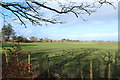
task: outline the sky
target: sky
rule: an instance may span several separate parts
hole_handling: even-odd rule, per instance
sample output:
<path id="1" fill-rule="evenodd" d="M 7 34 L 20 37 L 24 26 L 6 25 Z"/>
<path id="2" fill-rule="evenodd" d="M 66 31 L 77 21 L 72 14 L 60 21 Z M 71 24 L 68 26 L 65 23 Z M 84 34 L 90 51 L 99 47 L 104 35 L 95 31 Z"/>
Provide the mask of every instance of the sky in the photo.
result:
<path id="1" fill-rule="evenodd" d="M 118 6 L 116 2 L 115 4 L 116 8 L 115 10 L 112 6 L 106 5 L 104 5 L 95 12 L 90 15 L 90 16 L 86 14 L 80 15 L 87 21 L 83 21 L 80 17 L 78 18 L 76 18 L 73 14 L 63 15 L 61 16 L 61 20 L 62 20 L 68 23 L 62 24 L 51 24 L 39 26 L 34 26 L 32 25 L 28 22 L 26 22 L 27 26 L 27 28 L 26 28 L 18 23 L 18 21 L 14 21 L 8 20 L 8 22 L 10 22 L 12 24 L 13 28 L 18 36 L 22 36 L 27 38 L 33 36 L 39 38 L 47 38 L 55 40 L 60 40 L 64 38 L 66 39 L 79 40 L 96 40 L 113 41 L 117 41 L 118 39 Z M 3 18 L 1 14 L 0 16 L 0 29 L 3 24 Z M 50 16 L 52 15 L 50 13 L 44 12 Z M 4 13 L 8 13 L 4 10 L 3 9 Z M 8 14 L 11 15 L 13 14 Z"/>

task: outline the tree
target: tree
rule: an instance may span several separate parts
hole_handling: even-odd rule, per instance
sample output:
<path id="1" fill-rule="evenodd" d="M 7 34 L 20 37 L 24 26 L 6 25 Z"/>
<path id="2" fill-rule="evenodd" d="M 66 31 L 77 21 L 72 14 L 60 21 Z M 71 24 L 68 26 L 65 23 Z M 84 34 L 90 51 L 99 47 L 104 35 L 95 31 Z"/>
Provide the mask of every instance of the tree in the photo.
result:
<path id="1" fill-rule="evenodd" d="M 65 38 L 61 40 L 67 40 Z"/>
<path id="2" fill-rule="evenodd" d="M 2 39 L 2 33 L 0 31 L 0 44 L 3 40 Z"/>
<path id="3" fill-rule="evenodd" d="M 32 36 L 33 37 L 28 38 L 31 40 L 29 41 L 36 42 L 39 40 L 37 38 Z"/>
<path id="4" fill-rule="evenodd" d="M 26 38 L 25 38 L 22 36 L 15 36 L 14 39 L 16 42 L 27 42 L 25 43 L 32 42 L 30 41 Z"/>
<path id="5" fill-rule="evenodd" d="M 9 41 L 9 38 L 15 35 L 15 31 L 12 29 L 12 25 L 10 24 L 6 25 L 4 25 L 2 29 L 2 35 L 5 40 L 5 41 Z"/>
<path id="6" fill-rule="evenodd" d="M 17 35 L 13 35 L 12 38 L 13 40 L 17 40 Z"/>
<path id="7" fill-rule="evenodd" d="M 19 42 L 23 42 L 24 40 L 25 39 L 21 36 L 19 36 L 15 39 Z"/>
<path id="8" fill-rule="evenodd" d="M 63 0 L 66 2 L 64 3 L 60 1 L 62 0 L 38 0 L 40 1 L 36 0 L 23 0 L 23 2 L 4 2 L 1 0 L 0 3 L 0 7 L 1 7 L 7 10 L 8 11 L 9 11 L 16 16 L 19 21 L 26 26 L 25 21 L 24 23 L 24 19 L 28 20 L 29 21 L 33 24 L 43 25 L 42 24 L 44 23 L 42 22 L 55 24 L 60 23 L 61 23 L 62 25 L 63 21 L 59 21 L 60 15 L 64 14 L 68 14 L 72 13 L 73 14 L 77 17 L 81 17 L 84 20 L 81 16 L 83 14 L 87 13 L 89 15 L 94 12 L 104 4 L 107 4 L 113 6 L 115 8 L 113 4 L 110 2 L 106 0 L 97 0 L 94 2 L 91 3 L 93 4 L 86 2 L 88 1 L 84 2 L 74 2 L 74 0 Z M 50 15 L 49 17 L 45 15 L 44 14 L 46 10 L 48 14 L 52 12 L 53 16 L 51 17 Z M 10 16 L 2 12 L 0 12 L 3 16 L 10 18 Z M 50 5 L 53 4 L 54 2 L 57 6 L 58 7 L 52 6 Z"/>

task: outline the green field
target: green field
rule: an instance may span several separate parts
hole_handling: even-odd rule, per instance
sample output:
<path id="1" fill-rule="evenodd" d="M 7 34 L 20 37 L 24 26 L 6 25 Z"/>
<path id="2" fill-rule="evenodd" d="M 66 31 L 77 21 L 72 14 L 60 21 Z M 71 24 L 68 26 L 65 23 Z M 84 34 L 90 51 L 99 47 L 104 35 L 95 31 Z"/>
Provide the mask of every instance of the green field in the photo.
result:
<path id="1" fill-rule="evenodd" d="M 103 49 L 101 50 L 118 50 L 118 43 L 116 42 L 100 42 L 102 43 L 98 42 L 95 44 L 73 44 L 76 42 L 47 42 L 49 43 L 45 42 L 47 43 L 20 43 L 22 46 L 22 50 L 23 48 L 25 53 L 26 52 L 31 51 L 33 53 L 37 53 L 44 50 L 44 51 L 59 50 L 75 49 L 86 48 Z M 8 47 L 13 44 L 3 44 L 3 47 Z"/>
<path id="2" fill-rule="evenodd" d="M 89 61 L 93 60 L 93 69 L 94 77 L 105 77 L 104 72 L 104 71 L 106 67 L 106 63 L 112 61 L 111 64 L 115 64 L 114 63 L 113 59 L 115 58 L 115 54 L 118 53 L 118 43 L 116 42 L 96 42 L 96 44 L 73 44 L 79 42 L 47 42 L 43 43 L 20 43 L 20 44 L 22 48 L 23 49 L 21 53 L 24 54 L 28 54 L 26 53 L 31 52 L 31 62 L 33 65 L 33 67 L 37 67 L 41 68 L 36 71 L 43 72 L 48 69 L 52 72 L 58 73 L 62 75 L 65 75 L 71 78 L 81 77 L 80 76 L 80 68 L 81 66 L 83 71 L 83 75 L 85 78 L 89 77 Z M 6 47 L 11 48 L 10 46 L 14 45 L 12 44 L 2 44 L 3 48 Z M 100 68 L 100 73 L 97 73 L 98 69 L 98 65 Z M 112 58 L 108 60 L 109 55 L 107 54 L 110 53 L 111 57 Z M 104 57 L 106 61 L 107 62 L 105 62 L 102 58 Z M 117 76 L 111 75 L 114 77 L 118 77 L 118 74 Z M 102 64 L 98 64 L 99 61 Z M 94 74 L 99 74 L 99 76 L 97 75 Z M 115 73 L 113 70 L 113 74 Z M 3 51 L 4 53 L 4 50 Z"/>

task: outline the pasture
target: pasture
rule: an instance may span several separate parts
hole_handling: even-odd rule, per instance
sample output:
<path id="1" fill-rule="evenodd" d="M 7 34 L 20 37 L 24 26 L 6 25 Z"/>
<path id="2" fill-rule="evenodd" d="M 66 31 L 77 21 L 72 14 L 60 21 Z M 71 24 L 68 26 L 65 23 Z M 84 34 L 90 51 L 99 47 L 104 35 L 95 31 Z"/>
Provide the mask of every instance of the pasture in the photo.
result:
<path id="1" fill-rule="evenodd" d="M 42 43 L 20 43 L 21 46 L 23 50 L 23 53 L 30 52 L 32 52 L 34 55 L 34 53 L 38 53 L 39 55 L 39 52 L 43 51 L 47 52 L 45 51 L 49 52 L 53 51 L 54 53 L 54 50 L 65 50 L 74 49 L 89 48 L 94 49 L 92 48 L 97 49 L 106 50 L 110 51 L 108 50 L 118 50 L 118 42 L 96 42 L 96 44 L 73 44 L 78 42 L 44 42 Z M 10 47 L 13 45 L 9 43 L 10 44 L 4 44 L 1 46 L 6 47 Z"/>
<path id="2" fill-rule="evenodd" d="M 41 73 L 45 71 L 45 70 L 49 70 L 51 72 L 58 73 L 60 76 L 65 77 L 66 76 L 70 78 L 81 78 L 81 77 L 85 78 L 89 78 L 89 62 L 92 61 L 93 61 L 93 77 L 97 78 L 100 77 L 102 78 L 107 77 L 105 71 L 108 67 L 105 65 L 108 65 L 110 61 L 111 63 L 109 64 L 117 64 L 120 62 L 115 63 L 115 57 L 117 53 L 118 55 L 118 43 L 116 42 L 97 42 L 94 44 L 74 44 L 79 42 L 47 42 L 43 43 L 20 43 L 20 44 L 22 48 L 23 49 L 21 53 L 24 54 L 28 54 L 26 53 L 31 52 L 31 61 L 33 72 L 35 72 L 36 71 Z M 116 75 L 117 73 L 118 72 L 114 71 L 114 66 L 111 66 L 112 71 L 113 69 L 111 76 L 116 78 L 117 77 L 120 75 Z M 12 45 L 14 45 L 9 43 L 1 45 L 4 47 L 2 48 L 7 47 L 11 48 Z M 109 57 L 110 55 L 110 59 Z M 4 50 L 3 51 L 4 53 Z"/>

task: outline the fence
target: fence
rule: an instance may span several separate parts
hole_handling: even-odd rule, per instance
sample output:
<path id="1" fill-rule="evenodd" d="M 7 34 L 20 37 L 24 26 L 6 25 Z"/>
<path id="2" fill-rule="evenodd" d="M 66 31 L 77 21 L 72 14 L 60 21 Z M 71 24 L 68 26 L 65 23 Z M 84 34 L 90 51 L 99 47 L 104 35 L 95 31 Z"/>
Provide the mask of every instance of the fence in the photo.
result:
<path id="1" fill-rule="evenodd" d="M 5 52 L 3 60 L 4 64 L 3 63 L 3 68 L 6 68 L 4 74 L 2 75 L 6 76 L 7 75 L 11 76 L 15 76 L 11 74 L 10 75 L 8 74 L 11 72 L 15 73 L 13 72 L 15 71 L 17 75 L 18 76 L 19 76 L 18 72 L 22 72 L 20 71 L 23 70 L 22 73 L 25 72 L 25 74 L 28 73 L 32 72 L 33 73 L 39 73 L 40 75 L 47 71 L 49 73 L 51 73 L 57 76 L 57 77 L 64 78 L 79 78 L 83 79 L 86 78 L 90 78 L 90 80 L 92 80 L 94 78 L 109 78 L 107 79 L 115 78 L 119 79 L 120 77 L 120 54 L 116 52 L 115 54 L 108 52 L 104 55 L 102 57 L 92 58 L 88 57 L 89 52 L 84 51 L 80 54 L 77 54 L 75 57 L 73 53 L 68 52 L 67 55 L 67 56 L 70 55 L 72 56 L 67 57 L 63 55 L 56 55 L 52 57 L 46 54 L 44 55 L 40 55 L 36 57 L 30 56 L 30 54 L 27 55 L 27 54 L 22 57 L 17 52 L 22 49 L 20 49 L 19 46 L 15 45 L 17 46 L 16 50 L 11 51 L 11 49 L 9 49 L 9 50 L 12 55 L 12 56 Z M 27 62 L 28 63 L 23 63 L 22 60 Z M 9 61 L 11 65 L 8 66 Z M 8 72 L 7 69 L 11 71 L 8 73 Z M 32 64 L 31 68 L 30 65 L 30 64 Z M 24 74 L 20 75 L 23 76 L 24 76 Z M 28 74 L 25 76 L 29 76 Z M 5 67 L 7 66 L 7 68 Z M 13 69 L 17 69 L 15 70 Z M 12 64 L 13 63 L 15 64 Z M 9 69 L 10 68 L 12 69 Z M 48 75 L 49 77 L 49 74 Z"/>
<path id="2" fill-rule="evenodd" d="M 107 61 L 103 60 L 103 58 L 99 57 L 101 58 L 91 59 L 69 59 L 67 60 L 62 58 L 62 55 L 61 58 L 55 58 L 57 57 L 52 58 L 54 57 L 49 58 L 49 56 L 46 56 L 43 60 L 41 57 L 33 58 L 32 57 L 31 62 L 33 65 L 31 71 L 33 72 L 37 72 L 41 73 L 45 71 L 46 70 L 48 70 L 50 72 L 56 73 L 60 75 L 62 79 L 63 78 L 65 77 L 70 78 L 82 78 L 82 79 L 86 78 L 90 78 L 90 80 L 92 80 L 94 78 L 107 78 L 109 79 L 114 78 L 119 79 L 120 77 L 120 72 L 119 67 L 120 69 L 120 64 L 119 62 L 120 58 L 118 58 L 113 60 L 109 58 L 108 59 Z M 109 54 L 108 57 L 110 57 Z"/>

